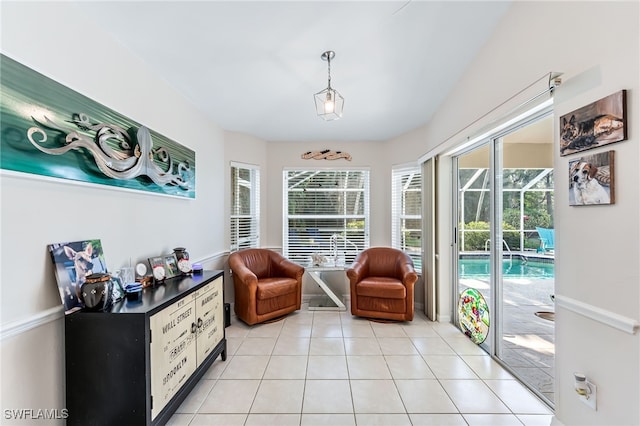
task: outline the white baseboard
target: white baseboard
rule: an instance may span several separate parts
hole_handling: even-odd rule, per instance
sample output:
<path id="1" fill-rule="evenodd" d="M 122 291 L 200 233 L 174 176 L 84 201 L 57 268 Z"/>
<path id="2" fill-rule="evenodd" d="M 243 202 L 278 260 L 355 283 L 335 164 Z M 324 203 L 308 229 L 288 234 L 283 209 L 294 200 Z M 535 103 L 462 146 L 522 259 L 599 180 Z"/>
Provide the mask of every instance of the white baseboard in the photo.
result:
<path id="1" fill-rule="evenodd" d="M 450 315 L 437 315 L 436 318 L 437 322 L 442 323 L 450 323 L 452 320 Z"/>

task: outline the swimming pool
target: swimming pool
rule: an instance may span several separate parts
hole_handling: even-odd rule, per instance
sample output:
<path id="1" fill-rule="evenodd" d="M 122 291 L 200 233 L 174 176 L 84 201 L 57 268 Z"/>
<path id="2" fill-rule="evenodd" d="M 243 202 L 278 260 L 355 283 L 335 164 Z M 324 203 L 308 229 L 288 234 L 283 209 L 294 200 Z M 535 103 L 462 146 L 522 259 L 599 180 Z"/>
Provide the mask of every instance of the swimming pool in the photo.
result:
<path id="1" fill-rule="evenodd" d="M 537 261 L 534 259 L 525 259 L 518 257 L 514 257 L 510 259 L 507 258 L 503 259 L 503 277 L 508 278 L 523 278 L 550 279 L 554 279 L 554 263 Z M 459 278 L 488 278 L 490 274 L 490 260 L 487 258 L 463 258 L 459 260 Z"/>

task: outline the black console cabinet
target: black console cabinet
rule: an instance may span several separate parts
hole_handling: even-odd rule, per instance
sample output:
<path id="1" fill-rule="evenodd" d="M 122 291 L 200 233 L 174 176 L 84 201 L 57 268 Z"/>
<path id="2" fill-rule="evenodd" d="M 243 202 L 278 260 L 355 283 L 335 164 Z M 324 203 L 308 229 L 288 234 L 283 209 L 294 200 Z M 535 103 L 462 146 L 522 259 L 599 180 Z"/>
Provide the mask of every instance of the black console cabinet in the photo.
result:
<path id="1" fill-rule="evenodd" d="M 65 316 L 66 388 L 66 406 L 69 415 L 67 425 L 164 425 L 218 356 L 226 361 L 226 340 L 224 330 L 223 271 L 204 271 L 203 274 L 167 279 L 165 283 L 143 290 L 142 299 L 136 302 L 124 301 L 117 303 L 109 313 L 80 311 Z"/>

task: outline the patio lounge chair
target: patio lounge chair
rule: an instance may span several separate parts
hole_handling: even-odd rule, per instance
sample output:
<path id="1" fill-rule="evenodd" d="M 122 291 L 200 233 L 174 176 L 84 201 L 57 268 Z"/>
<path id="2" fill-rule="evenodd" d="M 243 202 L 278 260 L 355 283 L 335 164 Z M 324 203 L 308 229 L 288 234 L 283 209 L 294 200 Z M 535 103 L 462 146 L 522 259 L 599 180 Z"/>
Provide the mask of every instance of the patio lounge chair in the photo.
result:
<path id="1" fill-rule="evenodd" d="M 554 251 L 555 241 L 555 230 L 546 228 L 536 227 L 536 229 L 539 235 L 541 243 L 541 249 L 546 252 L 547 251 Z"/>

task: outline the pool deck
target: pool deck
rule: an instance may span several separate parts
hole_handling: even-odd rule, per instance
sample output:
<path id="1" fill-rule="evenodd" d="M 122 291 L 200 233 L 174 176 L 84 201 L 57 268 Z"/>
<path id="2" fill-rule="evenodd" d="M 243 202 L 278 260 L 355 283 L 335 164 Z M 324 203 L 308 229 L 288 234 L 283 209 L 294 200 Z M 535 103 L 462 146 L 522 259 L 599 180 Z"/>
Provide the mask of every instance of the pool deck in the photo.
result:
<path id="1" fill-rule="evenodd" d="M 554 312 L 554 306 L 551 296 L 554 292 L 555 280 L 551 278 L 542 279 L 534 278 L 513 278 L 503 276 L 503 307 L 502 352 L 500 359 L 518 375 L 552 403 L 555 397 L 554 392 L 555 323 L 537 316 L 535 312 Z M 461 279 L 461 286 L 477 288 L 486 296 L 489 289 L 488 279 L 475 277 Z M 532 261 L 553 261 L 553 255 L 528 252 L 523 252 L 522 255 Z M 481 254 L 487 255 L 486 251 L 475 254 L 467 257 L 476 257 Z"/>

